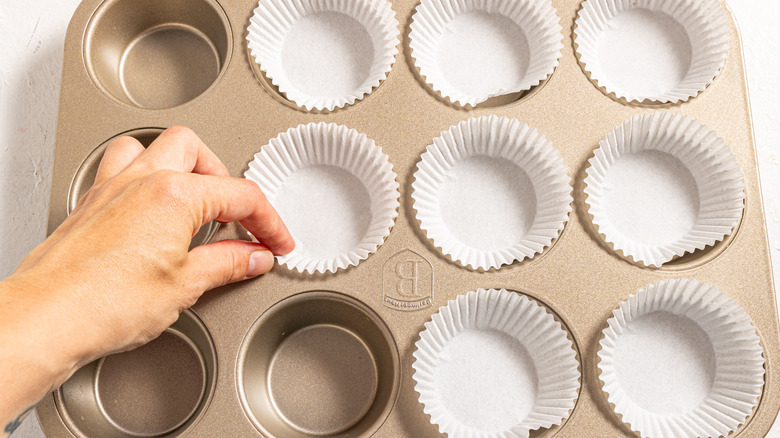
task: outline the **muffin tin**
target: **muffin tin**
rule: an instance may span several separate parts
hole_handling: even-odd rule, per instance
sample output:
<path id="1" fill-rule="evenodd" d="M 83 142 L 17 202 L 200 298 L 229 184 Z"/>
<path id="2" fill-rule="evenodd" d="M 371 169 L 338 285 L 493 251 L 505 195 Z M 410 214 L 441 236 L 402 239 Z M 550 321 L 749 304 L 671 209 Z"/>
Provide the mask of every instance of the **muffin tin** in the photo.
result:
<path id="1" fill-rule="evenodd" d="M 49 233 L 60 224 L 88 185 L 107 141 L 122 133 L 150 141 L 162 126 L 189 125 L 238 178 L 248 170 L 254 155 L 281 133 L 303 124 L 332 123 L 354 129 L 376 143 L 388 157 L 399 186 L 400 202 L 391 232 L 372 255 L 333 272 L 309 273 L 280 265 L 263 277 L 207 293 L 159 339 L 143 348 L 88 364 L 35 409 L 45 433 L 52 437 L 204 436 L 439 436 L 439 431 L 422 408 L 412 375 L 416 341 L 439 307 L 473 290 L 488 289 L 515 291 L 539 304 L 567 334 L 580 370 L 579 393 L 573 408 L 562 424 L 530 432 L 532 436 L 634 436 L 614 410 L 600 380 L 598 358 L 608 320 L 621 303 L 638 290 L 665 280 L 689 278 L 715 286 L 742 307 L 756 329 L 763 350 L 764 382 L 757 409 L 730 435 L 765 436 L 780 409 L 778 321 L 739 34 L 728 10 L 729 54 L 717 78 L 697 96 L 682 104 L 631 103 L 595 83 L 575 52 L 575 20 L 582 7 L 580 0 L 552 0 L 563 31 L 561 57 L 552 75 L 531 89 L 490 98 L 474 106 L 460 106 L 432 89 L 413 62 L 409 35 L 417 0 L 392 0 L 401 37 L 393 67 L 385 80 L 352 105 L 308 111 L 287 99 L 255 61 L 246 39 L 256 0 L 84 0 L 73 17 L 66 38 L 49 226 Z M 626 119 L 658 110 L 687 116 L 707 126 L 729 145 L 744 176 L 744 210 L 737 226 L 725 239 L 656 267 L 639 264 L 605 241 L 589 214 L 584 180 L 599 142 Z M 539 131 L 561 156 L 573 188 L 571 209 L 562 231 L 537 255 L 501 266 L 475 270 L 446 255 L 423 230 L 412 197 L 415 171 L 427 146 L 452 126 L 483 115 L 515 119 Z M 231 224 L 205 227 L 193 245 L 228 238 L 250 239 L 245 230 Z"/>

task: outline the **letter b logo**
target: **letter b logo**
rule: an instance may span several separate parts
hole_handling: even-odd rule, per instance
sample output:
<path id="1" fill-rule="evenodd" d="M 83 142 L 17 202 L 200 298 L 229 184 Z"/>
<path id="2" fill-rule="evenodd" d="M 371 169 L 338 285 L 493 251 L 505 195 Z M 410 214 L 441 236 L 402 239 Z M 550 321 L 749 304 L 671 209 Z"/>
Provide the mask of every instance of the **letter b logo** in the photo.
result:
<path id="1" fill-rule="evenodd" d="M 419 254 L 407 249 L 396 254 L 387 260 L 383 268 L 383 301 L 386 306 L 403 311 L 412 311 L 431 306 L 433 294 L 433 273 L 431 264 Z"/>
<path id="2" fill-rule="evenodd" d="M 396 291 L 399 296 L 412 298 L 413 297 L 419 297 L 418 288 L 418 274 L 419 270 L 418 266 L 421 262 L 419 260 L 405 259 L 400 259 L 395 266 L 395 272 L 398 278 Z"/>

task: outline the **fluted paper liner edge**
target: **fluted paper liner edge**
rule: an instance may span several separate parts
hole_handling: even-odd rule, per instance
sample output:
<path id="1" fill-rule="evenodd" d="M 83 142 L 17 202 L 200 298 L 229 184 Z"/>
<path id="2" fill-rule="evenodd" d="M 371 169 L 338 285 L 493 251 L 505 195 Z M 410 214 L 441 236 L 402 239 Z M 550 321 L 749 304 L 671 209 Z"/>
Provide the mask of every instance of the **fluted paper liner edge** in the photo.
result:
<path id="1" fill-rule="evenodd" d="M 370 93 L 383 82 L 391 70 L 398 52 L 399 33 L 398 22 L 388 0 L 356 0 L 348 2 L 333 0 L 303 0 L 294 3 L 283 0 L 261 0 L 253 13 L 247 32 L 247 41 L 252 58 L 271 81 L 286 97 L 300 107 L 310 110 L 332 110 L 353 104 Z M 336 12 L 348 15 L 360 23 L 371 37 L 374 50 L 374 58 L 369 73 L 360 86 L 350 92 L 337 97 L 313 96 L 298 89 L 285 74 L 281 59 L 284 41 L 296 21 L 307 15 L 322 12 Z"/>
<path id="2" fill-rule="evenodd" d="M 418 68 L 423 79 L 434 91 L 450 101 L 463 106 L 474 106 L 493 97 L 529 90 L 538 85 L 552 74 L 558 65 L 563 45 L 562 29 L 558 15 L 550 2 L 545 1 L 523 0 L 512 2 L 497 0 L 466 0 L 462 1 L 450 0 L 422 0 L 415 10 L 410 28 L 409 45 L 414 65 Z M 473 11 L 479 11 L 491 14 L 500 14 L 512 20 L 522 29 L 528 42 L 530 54 L 529 65 L 522 79 L 513 87 L 506 89 L 501 88 L 481 95 L 469 95 L 450 85 L 440 70 L 437 59 L 437 49 L 440 37 L 458 15 Z"/>
<path id="3" fill-rule="evenodd" d="M 532 430 L 560 425 L 569 416 L 578 396 L 580 375 L 576 355 L 572 342 L 559 322 L 534 299 L 502 289 L 479 289 L 456 298 L 440 308 L 425 325 L 415 346 L 413 369 L 416 390 L 425 413 L 431 416 L 431 423 L 438 425 L 440 431 L 454 437 L 466 436 L 488 438 L 527 437 Z M 439 353 L 454 337 L 466 330 L 495 330 L 506 334 L 518 340 L 532 358 L 538 378 L 538 390 L 534 407 L 530 413 L 516 425 L 507 430 L 491 433 L 472 429 L 462 423 L 444 407 L 436 389 L 434 375 L 439 362 Z"/>
<path id="4" fill-rule="evenodd" d="M 594 156 L 590 158 L 585 180 L 586 203 L 594 225 L 603 238 L 620 253 L 642 265 L 659 267 L 675 258 L 715 244 L 731 234 L 741 219 L 744 207 L 745 191 L 744 177 L 734 155 L 723 139 L 704 125 L 686 116 L 665 112 L 655 112 L 633 117 L 615 128 L 594 152 Z M 687 233 L 675 241 L 664 244 L 652 245 L 634 241 L 627 237 L 614 226 L 605 208 L 605 179 L 612 165 L 622 157 L 649 150 L 659 151 L 675 157 L 690 171 L 698 188 L 699 210 L 695 222 Z"/>
<path id="5" fill-rule="evenodd" d="M 550 141 L 535 129 L 514 119 L 492 116 L 469 119 L 451 127 L 436 138 L 423 154 L 414 174 L 413 191 L 411 195 L 420 225 L 435 245 L 459 264 L 477 269 L 490 269 L 532 258 L 551 245 L 563 229 L 568 219 L 572 201 L 570 180 L 563 160 Z M 503 248 L 484 250 L 468 246 L 453 235 L 444 222 L 439 207 L 439 191 L 448 171 L 458 163 L 479 156 L 508 159 L 524 171 L 532 183 L 536 196 L 536 210 L 532 224 L 521 240 Z"/>
<path id="6" fill-rule="evenodd" d="M 583 69 L 592 82 L 608 94 L 626 102 L 646 104 L 675 104 L 687 101 L 697 96 L 712 84 L 725 64 L 729 48 L 729 32 L 725 13 L 719 0 L 683 0 L 675 1 L 653 0 L 585 0 L 575 22 L 574 37 L 575 49 Z M 663 13 L 678 21 L 685 29 L 690 39 L 692 52 L 691 64 L 684 78 L 673 88 L 657 95 L 645 95 L 616 87 L 613 82 L 601 69 L 598 57 L 598 44 L 600 35 L 609 25 L 609 21 L 621 12 L 638 8 Z"/>
<path id="7" fill-rule="evenodd" d="M 339 167 L 354 175 L 363 183 L 371 201 L 371 221 L 361 242 L 346 253 L 340 254 L 328 259 L 317 259 L 302 255 L 299 246 L 292 253 L 277 258 L 279 263 L 301 272 L 334 272 L 357 264 L 375 252 L 389 234 L 398 213 L 400 195 L 398 189 L 399 185 L 388 157 L 374 142 L 358 131 L 332 123 L 311 123 L 290 129 L 273 139 L 256 154 L 245 174 L 246 178 L 258 184 L 272 205 L 275 197 L 287 177 L 299 169 L 315 165 L 325 165 Z"/>
<path id="8" fill-rule="evenodd" d="M 643 437 L 673 436 L 682 438 L 727 436 L 745 422 L 758 404 L 764 382 L 764 355 L 756 330 L 743 308 L 716 287 L 690 279 L 673 279 L 648 286 L 621 303 L 607 322 L 600 345 L 598 369 L 603 391 L 624 423 Z M 617 376 L 615 366 L 617 341 L 635 319 L 656 312 L 666 312 L 691 319 L 706 333 L 714 348 L 717 363 L 713 384 L 708 396 L 694 410 L 668 415 L 662 415 L 647 411 L 633 402 L 622 388 Z"/>

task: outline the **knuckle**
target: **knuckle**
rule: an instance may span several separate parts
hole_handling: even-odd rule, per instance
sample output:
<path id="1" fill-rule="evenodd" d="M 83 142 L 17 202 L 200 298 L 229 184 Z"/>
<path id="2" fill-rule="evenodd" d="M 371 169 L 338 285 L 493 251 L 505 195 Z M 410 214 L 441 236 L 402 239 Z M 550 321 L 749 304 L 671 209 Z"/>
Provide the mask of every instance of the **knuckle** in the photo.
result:
<path id="1" fill-rule="evenodd" d="M 225 251 L 219 259 L 214 261 L 219 268 L 216 273 L 211 274 L 209 280 L 212 287 L 223 285 L 243 279 L 245 275 L 248 265 L 248 260 L 236 251 Z"/>
<path id="2" fill-rule="evenodd" d="M 199 138 L 192 129 L 184 126 L 174 126 L 166 130 L 174 137 L 180 137 L 183 141 L 175 143 L 182 146 L 189 153 L 197 151 L 197 144 L 196 142 Z"/>
<path id="3" fill-rule="evenodd" d="M 183 205 L 187 203 L 187 197 L 185 193 L 184 182 L 184 175 L 171 170 L 160 170 L 148 177 L 149 185 L 155 196 L 158 200 L 168 203 L 172 203 L 178 205 Z"/>
<path id="4" fill-rule="evenodd" d="M 194 166 L 196 160 L 197 160 L 199 149 L 198 145 L 200 141 L 198 136 L 189 128 L 182 126 L 174 126 L 166 130 L 174 137 L 178 137 L 177 141 L 172 142 L 171 146 L 181 150 L 185 160 L 186 166 Z"/>
<path id="5" fill-rule="evenodd" d="M 127 182 L 121 178 L 117 177 L 113 177 L 105 181 L 98 186 L 94 186 L 90 191 L 96 194 L 107 192 L 112 194 L 116 193 L 120 191 L 126 186 Z"/>
<path id="6" fill-rule="evenodd" d="M 254 201 L 260 204 L 263 204 L 267 202 L 266 196 L 258 184 L 254 182 L 247 179 L 242 179 L 244 180 L 239 180 L 244 186 L 248 196 Z"/>
<path id="7" fill-rule="evenodd" d="M 169 127 L 165 131 L 174 136 L 195 136 L 194 132 L 189 128 L 184 126 L 178 125 Z"/>
<path id="8" fill-rule="evenodd" d="M 203 270 L 198 273 L 196 279 L 192 283 L 199 293 L 209 289 L 215 288 L 238 280 L 243 278 L 243 273 L 240 268 L 240 262 L 237 256 L 232 252 L 228 252 L 210 261 L 213 265 L 209 268 Z"/>
<path id="9" fill-rule="evenodd" d="M 279 235 L 283 231 L 284 227 L 283 223 L 281 219 L 278 215 L 274 214 L 269 216 L 268 223 L 268 229 L 271 234 L 275 236 Z"/>
<path id="10" fill-rule="evenodd" d="M 178 290 L 177 299 L 177 309 L 179 313 L 184 310 L 191 307 L 195 304 L 202 293 L 206 290 L 205 283 L 206 279 L 200 278 L 197 276 L 193 277 L 191 276 L 186 282 L 182 282 Z"/>
<path id="11" fill-rule="evenodd" d="M 123 135 L 115 139 L 109 144 L 108 148 L 112 149 L 119 148 L 125 148 L 139 143 L 138 140 L 130 136 Z"/>
<path id="12" fill-rule="evenodd" d="M 231 252 L 226 261 L 226 265 L 224 270 L 222 274 L 221 283 L 226 284 L 237 279 L 240 265 L 238 259 L 235 254 Z"/>
<path id="13" fill-rule="evenodd" d="M 226 261 L 228 263 L 224 272 L 223 284 L 224 282 L 226 284 L 230 282 L 237 281 L 244 277 L 247 267 L 247 262 L 243 257 L 239 257 L 235 251 L 230 251 Z"/>
<path id="14" fill-rule="evenodd" d="M 166 169 L 162 169 L 152 173 L 149 177 L 154 187 L 159 189 L 168 188 L 179 183 L 180 175 L 178 172 L 172 170 Z"/>
<path id="15" fill-rule="evenodd" d="M 143 149 L 143 145 L 136 138 L 129 136 L 122 136 L 115 139 L 110 142 L 101 158 L 101 162 L 107 162 L 112 163 L 116 161 L 118 157 L 126 156 L 133 151 Z"/>

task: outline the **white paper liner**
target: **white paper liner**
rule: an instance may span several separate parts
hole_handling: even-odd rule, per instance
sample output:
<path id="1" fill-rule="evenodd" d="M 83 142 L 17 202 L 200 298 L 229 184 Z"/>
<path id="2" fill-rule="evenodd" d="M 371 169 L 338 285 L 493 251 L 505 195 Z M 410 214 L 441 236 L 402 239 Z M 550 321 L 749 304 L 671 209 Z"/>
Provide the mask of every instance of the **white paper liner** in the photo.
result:
<path id="1" fill-rule="evenodd" d="M 492 116 L 468 119 L 442 133 L 424 153 L 414 175 L 412 199 L 422 228 L 437 247 L 462 265 L 478 269 L 496 268 L 532 257 L 550 245 L 563 229 L 571 209 L 571 188 L 566 166 L 558 152 L 546 138 L 536 130 L 516 120 Z M 454 235 L 442 218 L 440 203 L 440 191 L 454 165 L 476 157 L 490 157 L 507 159 L 525 172 L 535 192 L 536 208 L 530 228 L 517 241 L 507 242 L 504 246 L 487 249 L 482 249 L 467 245 Z M 497 205 L 493 211 L 484 211 L 485 215 L 502 213 L 501 206 Z"/>
<path id="2" fill-rule="evenodd" d="M 413 21 L 410 26 L 410 40 L 411 56 L 422 77 L 433 89 L 444 97 L 463 106 L 474 106 L 492 97 L 528 90 L 536 86 L 551 75 L 557 66 L 563 45 L 562 29 L 559 18 L 550 1 L 524 0 L 511 1 L 493 0 L 422 0 L 415 10 Z M 440 67 L 437 54 L 441 35 L 449 31 L 450 25 L 460 14 L 476 11 L 505 16 L 513 21 L 525 33 L 530 53 L 529 65 L 522 79 L 511 87 L 499 88 L 481 95 L 470 95 L 456 88 L 445 79 Z"/>
<path id="3" fill-rule="evenodd" d="M 425 413 L 431 416 L 431 423 L 438 425 L 440 431 L 451 437 L 491 438 L 496 437 L 528 437 L 529 431 L 561 424 L 569 415 L 578 396 L 580 375 L 575 351 L 567 333 L 546 309 L 533 299 L 501 289 L 481 289 L 459 296 L 438 309 L 420 334 L 420 339 L 416 342 L 413 363 L 415 386 Z M 446 408 L 437 387 L 435 374 L 442 361 L 442 351 L 457 336 L 468 331 L 497 331 L 517 340 L 531 358 L 536 372 L 537 390 L 534 404 L 526 418 L 516 418 L 515 426 L 499 432 L 480 430 L 465 424 Z"/>
<path id="4" fill-rule="evenodd" d="M 727 436 L 744 422 L 758 403 L 764 381 L 764 357 L 759 338 L 743 308 L 716 287 L 688 279 L 674 279 L 649 286 L 621 303 L 607 322 L 608 326 L 603 332 L 604 338 L 600 341 L 599 364 L 600 379 L 609 401 L 625 423 L 644 437 L 712 437 Z M 616 344 L 638 319 L 657 312 L 665 312 L 687 318 L 697 324 L 709 338 L 715 354 L 715 376 L 708 396 L 694 409 L 669 415 L 661 415 L 644 409 L 629 398 L 616 374 Z"/>
<path id="5" fill-rule="evenodd" d="M 390 71 L 396 57 L 399 32 L 395 14 L 387 0 L 354 0 L 350 1 L 332 0 L 260 0 L 250 20 L 247 37 L 249 50 L 261 69 L 278 89 L 290 100 L 309 110 L 330 110 L 352 104 L 368 94 L 384 80 Z M 364 81 L 357 88 L 341 96 L 313 96 L 302 91 L 286 76 L 282 63 L 282 51 L 286 36 L 298 20 L 308 15 L 329 12 L 342 13 L 362 24 L 373 42 L 373 61 L 369 72 Z"/>
<path id="6" fill-rule="evenodd" d="M 300 241 L 291 230 L 297 246 L 290 254 L 276 258 L 280 263 L 302 272 L 332 272 L 357 264 L 376 251 L 388 235 L 398 214 L 399 200 L 398 183 L 388 157 L 374 142 L 358 131 L 331 123 L 311 123 L 292 128 L 273 139 L 256 154 L 244 176 L 259 185 L 269 201 L 273 205 L 280 190 L 291 175 L 300 170 L 317 166 L 331 166 L 343 169 L 357 178 L 364 186 L 370 200 L 370 222 L 361 241 L 347 251 L 323 258 L 313 257 L 308 254 L 307 248 L 318 247 L 318 242 Z M 314 211 L 295 212 L 317 220 L 319 212 Z"/>
<path id="7" fill-rule="evenodd" d="M 675 103 L 684 102 L 696 96 L 712 83 L 725 63 L 729 48 L 729 35 L 727 19 L 720 0 L 586 0 L 583 4 L 576 21 L 575 32 L 575 47 L 586 72 L 592 81 L 619 99 L 640 103 Z M 690 66 L 684 78 L 674 87 L 665 92 L 652 95 L 643 95 L 616 85 L 603 68 L 599 60 L 599 39 L 603 32 L 610 27 L 610 21 L 619 14 L 632 9 L 642 9 L 666 14 L 681 24 L 688 35 L 691 46 L 691 57 Z"/>
<path id="8" fill-rule="evenodd" d="M 713 245 L 731 233 L 738 224 L 742 216 L 745 195 L 743 175 L 734 155 L 721 137 L 705 126 L 689 117 L 667 112 L 654 112 L 631 118 L 620 125 L 603 140 L 590 160 L 585 179 L 588 209 L 599 232 L 613 248 L 629 258 L 646 266 L 659 266 L 684 254 Z M 623 157 L 649 150 L 664 152 L 679 160 L 689 171 L 698 188 L 698 213 L 690 230 L 676 240 L 656 245 L 638 242 L 628 237 L 616 227 L 605 206 L 607 186 L 604 181 L 612 166 Z"/>

